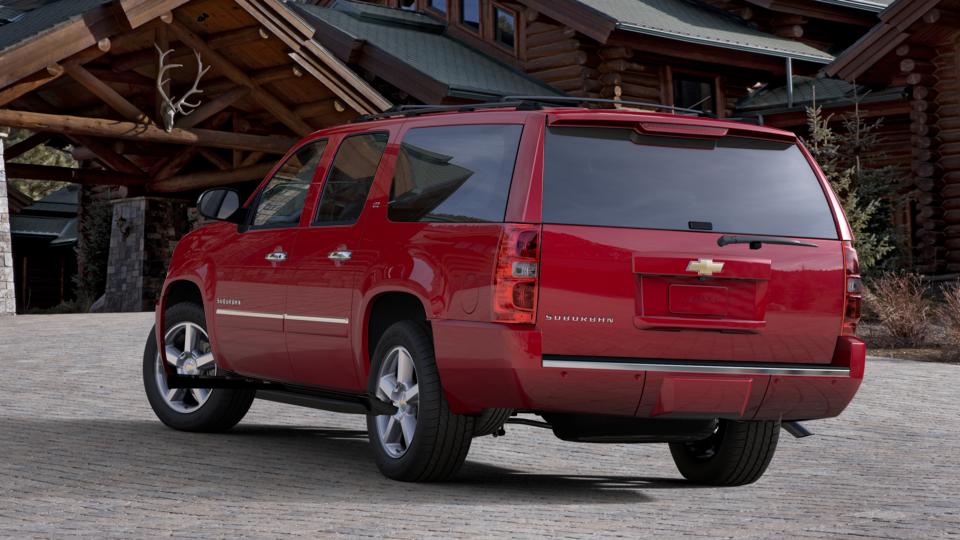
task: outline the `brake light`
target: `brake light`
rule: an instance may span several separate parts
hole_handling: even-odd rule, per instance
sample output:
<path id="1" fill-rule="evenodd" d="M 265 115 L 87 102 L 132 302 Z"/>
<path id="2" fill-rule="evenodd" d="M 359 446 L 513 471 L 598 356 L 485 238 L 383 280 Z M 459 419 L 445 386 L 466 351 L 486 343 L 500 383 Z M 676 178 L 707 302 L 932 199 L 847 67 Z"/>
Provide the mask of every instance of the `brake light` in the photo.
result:
<path id="1" fill-rule="evenodd" d="M 523 323 L 531 323 L 535 322 L 539 271 L 539 227 L 535 225 L 505 225 L 501 238 L 497 259 L 493 305 L 493 318 L 500 322 Z"/>
<path id="2" fill-rule="evenodd" d="M 850 241 L 843 241 L 843 252 L 845 271 L 845 295 L 844 312 L 841 330 L 841 335 L 850 336 L 856 335 L 857 326 L 861 317 L 862 293 L 862 286 L 858 256 Z"/>

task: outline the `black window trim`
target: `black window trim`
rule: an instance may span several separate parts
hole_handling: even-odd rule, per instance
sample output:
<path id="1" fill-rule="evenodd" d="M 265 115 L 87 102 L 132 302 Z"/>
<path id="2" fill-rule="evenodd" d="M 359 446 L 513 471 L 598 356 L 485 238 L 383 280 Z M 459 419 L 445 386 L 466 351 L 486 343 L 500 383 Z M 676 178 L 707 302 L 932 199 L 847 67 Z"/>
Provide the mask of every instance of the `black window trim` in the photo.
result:
<path id="1" fill-rule="evenodd" d="M 353 227 L 359 222 L 363 215 L 362 211 L 355 221 L 350 223 L 334 222 L 318 222 L 318 214 L 326 185 L 333 171 L 337 156 L 345 141 L 351 138 L 370 135 L 383 134 L 387 136 L 387 140 L 384 150 L 381 154 L 370 187 L 367 192 L 366 198 L 364 202 L 364 208 L 368 201 L 377 177 L 383 164 L 383 160 L 386 153 L 386 148 L 390 143 L 391 132 L 388 130 L 379 129 L 375 130 L 352 133 L 343 136 L 336 146 L 336 150 L 331 157 L 330 165 L 325 172 L 325 176 L 320 184 L 319 192 L 316 197 L 314 214 L 307 228 L 317 228 L 321 227 L 325 228 L 336 227 Z"/>
<path id="2" fill-rule="evenodd" d="M 291 229 L 300 227 L 300 223 L 290 226 L 256 226 L 254 223 L 256 212 L 261 202 L 263 194 L 270 183 L 284 164 L 306 146 L 322 143 L 326 145 L 322 154 L 328 152 L 330 137 L 323 137 L 305 141 L 287 154 L 285 158 L 272 170 L 270 176 L 265 178 L 261 185 L 259 186 L 254 198 L 246 214 L 242 232 L 270 230 L 274 230 Z M 311 186 L 315 181 L 319 168 L 319 164 L 323 162 L 323 155 L 321 155 L 321 159 L 310 182 Z M 308 201 L 304 199 L 304 209 Z"/>

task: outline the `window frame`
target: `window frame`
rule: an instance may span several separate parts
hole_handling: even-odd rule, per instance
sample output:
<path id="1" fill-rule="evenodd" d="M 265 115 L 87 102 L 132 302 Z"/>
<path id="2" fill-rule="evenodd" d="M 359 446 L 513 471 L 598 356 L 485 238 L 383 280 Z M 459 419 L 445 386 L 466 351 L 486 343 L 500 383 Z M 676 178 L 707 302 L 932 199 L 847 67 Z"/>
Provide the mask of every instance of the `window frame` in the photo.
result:
<path id="1" fill-rule="evenodd" d="M 372 192 L 387 156 L 387 151 L 392 139 L 391 130 L 378 129 L 376 130 L 348 133 L 341 136 L 336 144 L 336 149 L 329 158 L 329 162 L 326 168 L 322 182 L 319 182 L 313 210 L 313 214 L 308 223 L 308 228 L 321 227 L 351 227 L 356 225 L 363 216 L 363 208 L 357 219 L 350 223 L 338 222 L 323 222 L 318 220 L 324 193 L 330 177 L 333 173 L 337 157 L 345 142 L 350 139 L 355 137 L 377 135 L 386 135 L 386 140 L 365 198 L 364 207 L 370 200 Z M 316 175 L 313 180 L 316 182 Z"/>
<path id="2" fill-rule="evenodd" d="M 422 0 L 423 10 L 426 12 L 442 18 L 447 20 L 451 11 L 451 0 L 443 0 L 446 2 L 446 6 L 445 10 L 440 10 L 436 8 L 431 4 L 432 0 Z"/>
<path id="3" fill-rule="evenodd" d="M 520 11 L 508 7 L 497 2 L 490 2 L 490 12 L 491 30 L 489 38 L 492 43 L 503 50 L 508 51 L 514 55 L 517 55 L 520 48 L 520 30 L 523 26 Z M 509 46 L 497 39 L 498 28 L 497 10 L 512 14 L 514 22 L 513 45 Z"/>
<path id="4" fill-rule="evenodd" d="M 720 76 L 700 72 L 671 69 L 670 86 L 669 90 L 671 99 L 671 104 L 678 107 L 682 107 L 677 102 L 677 94 L 676 89 L 678 80 L 697 81 L 706 83 L 710 86 L 710 90 L 713 110 L 704 112 L 716 115 L 721 118 L 725 115 L 719 110 L 723 108 L 721 101 L 721 87 Z"/>
<path id="5" fill-rule="evenodd" d="M 316 181 L 318 176 L 321 172 L 330 146 L 330 137 L 320 137 L 313 139 L 307 140 L 296 146 L 281 159 L 265 178 L 258 187 L 246 211 L 246 218 L 243 229 L 244 232 L 250 231 L 275 230 L 296 228 L 301 226 L 303 211 L 307 210 L 312 198 L 310 194 L 310 188 Z M 304 206 L 301 212 L 301 219 L 297 224 L 286 226 L 258 226 L 254 224 L 257 211 L 268 186 L 284 165 L 306 146 L 324 143 L 324 148 L 310 181 L 307 185 L 307 193 L 304 200 Z"/>
<path id="6" fill-rule="evenodd" d="M 477 27 L 467 24 L 464 19 L 464 0 L 456 0 L 456 14 L 451 13 L 453 22 L 459 27 L 469 32 L 473 35 L 483 37 L 485 25 L 483 24 L 484 16 L 484 0 L 477 0 L 478 4 L 478 15 Z"/>

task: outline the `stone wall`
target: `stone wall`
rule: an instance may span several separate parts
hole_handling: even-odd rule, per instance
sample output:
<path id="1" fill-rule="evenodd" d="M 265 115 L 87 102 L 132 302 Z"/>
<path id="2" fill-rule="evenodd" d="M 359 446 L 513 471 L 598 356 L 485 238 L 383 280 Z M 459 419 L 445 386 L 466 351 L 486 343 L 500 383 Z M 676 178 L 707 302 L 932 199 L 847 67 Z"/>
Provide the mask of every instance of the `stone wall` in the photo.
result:
<path id="1" fill-rule="evenodd" d="M 178 200 L 138 197 L 114 201 L 110 248 L 103 311 L 127 312 L 153 310 L 159 295 L 170 259 L 179 239 L 190 230 L 186 203 Z"/>
<path id="2" fill-rule="evenodd" d="M 7 197 L 7 188 L 3 155 L 6 133 L 0 131 L 0 316 L 14 314 L 16 310 L 15 292 L 13 270 L 12 241 L 10 231 L 10 222 Z"/>

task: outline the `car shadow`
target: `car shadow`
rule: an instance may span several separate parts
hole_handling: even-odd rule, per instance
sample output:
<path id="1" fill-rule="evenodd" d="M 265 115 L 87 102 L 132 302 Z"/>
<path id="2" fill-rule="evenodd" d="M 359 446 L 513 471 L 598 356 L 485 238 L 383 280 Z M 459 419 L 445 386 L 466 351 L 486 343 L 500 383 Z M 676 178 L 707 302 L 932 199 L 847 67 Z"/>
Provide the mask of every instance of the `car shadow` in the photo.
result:
<path id="1" fill-rule="evenodd" d="M 354 500 L 358 496 L 371 503 L 394 503 L 398 484 L 381 476 L 374 465 L 365 431 L 274 425 L 243 424 L 224 434 L 187 433 L 170 430 L 157 421 L 135 420 L 0 417 L 0 476 L 28 479 L 39 470 L 39 483 L 24 480 L 12 488 L 24 493 L 49 489 L 49 484 L 82 497 L 104 497 L 133 491 L 148 497 L 152 493 L 188 497 L 202 492 L 205 497 L 283 502 Z M 696 487 L 678 479 L 635 476 L 536 474 L 470 460 L 451 482 L 417 485 L 416 489 L 403 489 L 405 504 L 461 503 L 466 504 L 573 504 L 636 503 L 654 500 L 647 492 L 660 489 L 683 489 Z M 57 471 L 51 479 L 43 479 L 44 471 Z"/>

